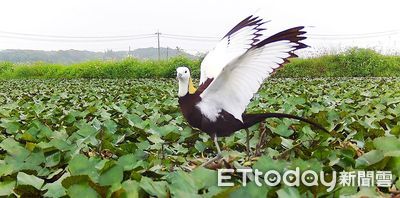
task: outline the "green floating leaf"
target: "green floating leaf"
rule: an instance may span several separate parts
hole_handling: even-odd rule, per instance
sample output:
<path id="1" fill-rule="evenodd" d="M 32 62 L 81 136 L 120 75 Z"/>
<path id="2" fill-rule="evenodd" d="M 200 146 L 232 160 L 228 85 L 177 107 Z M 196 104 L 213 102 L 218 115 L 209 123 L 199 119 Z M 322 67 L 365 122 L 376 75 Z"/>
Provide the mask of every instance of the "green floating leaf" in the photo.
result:
<path id="1" fill-rule="evenodd" d="M 114 166 L 110 168 L 101 174 L 99 178 L 99 184 L 104 186 L 107 185 L 111 185 L 115 183 L 120 183 L 123 179 L 123 170 L 122 166 L 118 165 L 114 165 Z"/>
<path id="2" fill-rule="evenodd" d="M 190 174 L 194 181 L 197 188 L 198 189 L 208 188 L 212 186 L 217 186 L 217 171 L 207 169 L 203 167 L 199 167 L 199 168 L 194 169 Z"/>
<path id="3" fill-rule="evenodd" d="M 159 144 L 164 143 L 164 140 L 161 139 L 159 134 L 155 133 L 157 134 L 154 134 L 150 135 L 147 139 L 153 143 L 155 144 Z"/>
<path id="4" fill-rule="evenodd" d="M 0 147 L 7 151 L 7 153 L 17 158 L 18 159 L 26 159 L 29 155 L 31 153 L 12 138 L 7 138 L 0 143 Z"/>
<path id="5" fill-rule="evenodd" d="M 75 156 L 70 160 L 68 167 L 71 174 L 72 175 L 89 175 L 93 180 L 97 180 L 98 176 L 98 175 L 97 171 L 95 167 L 97 162 L 91 161 L 83 155 L 81 154 L 79 154 Z"/>
<path id="6" fill-rule="evenodd" d="M 142 177 L 140 181 L 140 187 L 145 191 L 152 196 L 161 197 L 167 197 L 168 193 L 167 192 L 167 187 L 168 183 L 164 181 L 154 181 L 147 177 Z"/>
<path id="7" fill-rule="evenodd" d="M 62 180 L 62 182 L 61 182 L 63 187 L 67 189 L 71 186 L 75 184 L 84 183 L 90 181 L 90 180 L 89 176 L 85 175 L 78 175 L 74 176 L 69 176 Z"/>
<path id="8" fill-rule="evenodd" d="M 40 190 L 44 183 L 44 180 L 37 177 L 33 175 L 29 175 L 23 172 L 19 172 L 17 176 L 17 181 L 18 185 L 28 185 L 32 186 L 37 189 Z"/>
<path id="9" fill-rule="evenodd" d="M 373 143 L 376 149 L 383 151 L 384 155 L 387 156 L 400 156 L 400 141 L 398 138 L 394 137 L 378 137 L 373 140 Z"/>
<path id="10" fill-rule="evenodd" d="M 112 120 L 106 120 L 104 123 L 104 125 L 106 129 L 107 132 L 113 134 L 117 131 L 117 129 L 118 125 Z"/>
<path id="11" fill-rule="evenodd" d="M 193 179 L 188 173 L 182 171 L 178 171 L 168 175 L 168 181 L 171 183 L 169 187 L 171 194 L 176 197 L 183 197 L 192 196 L 196 197 L 197 193 L 199 189 L 196 184 L 196 183 Z"/>
<path id="12" fill-rule="evenodd" d="M 7 196 L 11 194 L 15 186 L 16 182 L 17 181 L 10 180 L 6 181 L 0 182 L 0 196 Z"/>
<path id="13" fill-rule="evenodd" d="M 67 193 L 71 198 L 84 198 L 82 197 L 89 198 L 97 198 L 101 196 L 87 183 L 80 183 L 78 184 L 74 184 L 68 188 Z"/>
<path id="14" fill-rule="evenodd" d="M 14 167 L 10 164 L 0 164 L 0 177 L 12 174 L 14 171 Z"/>
<path id="15" fill-rule="evenodd" d="M 56 152 L 46 157 L 46 162 L 45 160 L 46 167 L 53 167 L 59 164 L 59 163 L 61 159 L 61 154 L 60 152 Z"/>
<path id="16" fill-rule="evenodd" d="M 40 150 L 40 151 L 35 150 L 34 152 L 30 153 L 30 155 L 26 158 L 26 162 L 32 165 L 39 165 L 45 162 L 45 157 L 43 151 Z"/>
<path id="17" fill-rule="evenodd" d="M 397 136 L 398 138 L 400 135 L 400 125 L 398 125 L 394 126 L 391 130 L 390 133 Z"/>
<path id="18" fill-rule="evenodd" d="M 194 146 L 199 152 L 204 152 L 204 150 L 208 147 L 201 141 L 199 141 L 197 140 Z"/>
<path id="19" fill-rule="evenodd" d="M 119 158 L 117 162 L 122 168 L 123 166 L 124 171 L 128 171 L 134 169 L 137 165 L 138 160 L 137 159 L 134 154 L 129 154 L 119 157 Z"/>
<path id="20" fill-rule="evenodd" d="M 3 119 L 1 121 L 0 127 L 1 127 L 5 128 L 7 133 L 12 134 L 18 133 L 17 132 L 20 128 L 20 124 L 18 122 L 14 121 L 10 121 Z"/>
<path id="21" fill-rule="evenodd" d="M 88 137 L 97 133 L 97 130 L 91 126 L 86 124 L 80 128 L 76 133 L 77 133 L 83 137 Z"/>
<path id="22" fill-rule="evenodd" d="M 379 195 L 377 191 L 376 193 L 376 188 L 372 187 L 374 188 L 361 187 L 360 189 L 361 190 L 352 196 L 355 197 L 381 197 L 380 194 Z"/>
<path id="23" fill-rule="evenodd" d="M 294 133 L 294 131 L 289 129 L 287 125 L 283 124 L 278 125 L 276 128 L 275 127 L 272 131 L 277 134 L 284 137 L 288 137 Z"/>
<path id="24" fill-rule="evenodd" d="M 126 196 L 124 197 L 134 198 L 138 198 L 139 196 L 139 189 L 140 191 L 139 183 L 137 181 L 131 180 L 127 180 L 122 183 L 122 187 L 124 190 L 123 196 L 120 197 Z"/>
<path id="25" fill-rule="evenodd" d="M 249 182 L 245 185 L 247 186 L 241 186 L 235 191 L 230 194 L 229 197 L 235 198 L 252 197 L 267 197 L 268 192 L 270 191 L 270 187 L 266 186 L 265 183 L 261 186 L 259 186 L 254 182 Z"/>
<path id="26" fill-rule="evenodd" d="M 73 146 L 68 143 L 67 141 L 60 139 L 53 139 L 48 143 L 61 151 L 66 151 L 71 150 Z"/>
<path id="27" fill-rule="evenodd" d="M 287 162 L 286 162 L 282 160 L 275 160 L 270 157 L 270 156 L 265 155 L 261 157 L 257 160 L 257 162 L 253 165 L 253 169 L 257 169 L 262 172 L 265 173 L 270 170 L 275 170 L 279 172 L 279 173 L 283 173 L 284 170 L 287 166 Z"/>
<path id="28" fill-rule="evenodd" d="M 369 152 L 368 152 L 356 159 L 355 167 L 358 168 L 364 168 L 379 162 L 384 158 L 383 152 L 379 150 L 373 150 Z"/>
<path id="29" fill-rule="evenodd" d="M 286 188 L 279 189 L 277 192 L 279 198 L 301 198 L 301 196 L 298 190 L 299 189 L 297 189 L 293 187 L 284 187 Z"/>
<path id="30" fill-rule="evenodd" d="M 43 195 L 46 197 L 62 197 L 66 195 L 66 189 L 63 187 L 62 182 L 63 180 L 69 176 L 68 172 L 67 174 L 66 172 L 65 174 L 61 176 L 58 180 L 52 183 L 48 183 L 44 185 L 42 189 L 45 190 L 47 190 L 45 194 Z"/>

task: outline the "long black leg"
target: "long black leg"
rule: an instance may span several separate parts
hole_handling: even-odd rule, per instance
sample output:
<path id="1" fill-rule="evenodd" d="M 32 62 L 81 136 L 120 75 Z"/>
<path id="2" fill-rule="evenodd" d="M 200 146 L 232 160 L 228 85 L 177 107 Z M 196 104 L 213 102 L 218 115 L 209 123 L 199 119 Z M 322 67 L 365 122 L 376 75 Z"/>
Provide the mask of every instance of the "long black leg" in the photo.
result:
<path id="1" fill-rule="evenodd" d="M 215 145 L 217 149 L 218 154 L 222 153 L 221 152 L 218 142 L 218 138 L 215 134 L 213 140 Z"/>
<path id="2" fill-rule="evenodd" d="M 246 147 L 247 157 L 250 157 L 251 153 L 250 142 L 249 144 L 250 138 L 250 134 L 248 128 L 245 128 L 246 134 Z"/>
<path id="3" fill-rule="evenodd" d="M 214 137 L 212 137 L 214 142 L 217 149 L 217 155 L 213 158 L 202 164 L 201 166 L 204 167 L 212 163 L 213 162 L 222 158 L 221 151 L 221 150 L 218 143 L 218 139 L 217 135 L 214 135 Z"/>

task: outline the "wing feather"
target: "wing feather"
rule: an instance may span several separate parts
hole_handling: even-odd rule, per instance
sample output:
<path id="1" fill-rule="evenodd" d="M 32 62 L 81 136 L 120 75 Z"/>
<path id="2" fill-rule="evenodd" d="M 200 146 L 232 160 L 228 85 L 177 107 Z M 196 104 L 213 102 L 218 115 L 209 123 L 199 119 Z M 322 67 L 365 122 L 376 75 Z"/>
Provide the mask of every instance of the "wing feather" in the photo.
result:
<path id="1" fill-rule="evenodd" d="M 239 57 L 245 53 L 259 41 L 259 37 L 263 34 L 260 33 L 266 29 L 260 27 L 267 22 L 256 16 L 251 15 L 240 22 L 227 33 L 216 46 L 214 49 L 209 52 L 203 60 L 201 64 L 200 85 L 202 85 L 207 79 L 211 79 L 216 78 L 225 66 L 233 60 Z"/>
<path id="2" fill-rule="evenodd" d="M 200 95 L 203 100 L 196 106 L 201 109 L 203 114 L 211 120 L 215 120 L 222 109 L 232 114 L 237 120 L 242 120 L 242 115 L 254 94 L 258 91 L 264 80 L 270 76 L 274 71 L 288 61 L 289 58 L 296 57 L 294 51 L 308 46 L 299 41 L 306 39 L 302 36 L 305 32 L 302 27 L 296 27 L 278 33 L 267 38 L 255 44 L 251 47 L 243 54 L 230 62 L 224 66 L 219 74 Z"/>

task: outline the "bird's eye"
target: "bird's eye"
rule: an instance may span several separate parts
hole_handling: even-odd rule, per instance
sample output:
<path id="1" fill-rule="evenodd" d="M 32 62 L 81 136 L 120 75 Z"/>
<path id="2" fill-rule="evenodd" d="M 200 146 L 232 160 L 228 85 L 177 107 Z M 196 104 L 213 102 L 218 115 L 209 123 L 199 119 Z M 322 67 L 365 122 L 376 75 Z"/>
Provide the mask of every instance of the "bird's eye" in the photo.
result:
<path id="1" fill-rule="evenodd" d="M 187 71 L 184 72 L 187 73 Z"/>

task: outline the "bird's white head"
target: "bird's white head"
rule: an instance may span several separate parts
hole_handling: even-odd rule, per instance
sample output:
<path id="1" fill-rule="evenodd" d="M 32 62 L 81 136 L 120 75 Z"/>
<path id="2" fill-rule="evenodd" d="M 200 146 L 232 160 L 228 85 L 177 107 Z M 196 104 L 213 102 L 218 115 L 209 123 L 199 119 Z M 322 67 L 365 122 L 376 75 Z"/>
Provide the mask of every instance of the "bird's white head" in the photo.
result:
<path id="1" fill-rule="evenodd" d="M 176 69 L 177 73 L 177 78 L 179 81 L 184 80 L 184 81 L 188 81 L 190 77 L 190 72 L 189 68 L 185 67 L 179 67 Z"/>
<path id="2" fill-rule="evenodd" d="M 185 96 L 188 93 L 193 94 L 195 91 L 190 74 L 190 72 L 189 68 L 185 67 L 179 67 L 176 69 L 177 73 L 177 78 L 179 82 L 179 87 L 178 96 L 181 97 Z"/>

